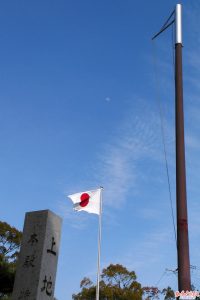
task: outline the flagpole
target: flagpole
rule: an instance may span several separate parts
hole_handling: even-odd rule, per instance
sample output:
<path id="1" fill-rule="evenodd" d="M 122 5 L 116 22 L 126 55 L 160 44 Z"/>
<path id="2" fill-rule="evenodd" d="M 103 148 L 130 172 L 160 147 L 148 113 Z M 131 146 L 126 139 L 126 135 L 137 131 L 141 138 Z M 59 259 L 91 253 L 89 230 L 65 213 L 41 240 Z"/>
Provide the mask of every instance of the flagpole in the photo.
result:
<path id="1" fill-rule="evenodd" d="M 99 220 L 98 237 L 98 252 L 97 269 L 97 278 L 96 295 L 96 300 L 99 300 L 99 294 L 100 278 L 100 265 L 101 249 L 101 235 L 102 219 L 102 192 L 103 188 L 101 187 L 100 186 L 101 191 L 100 192 L 100 207 Z"/>

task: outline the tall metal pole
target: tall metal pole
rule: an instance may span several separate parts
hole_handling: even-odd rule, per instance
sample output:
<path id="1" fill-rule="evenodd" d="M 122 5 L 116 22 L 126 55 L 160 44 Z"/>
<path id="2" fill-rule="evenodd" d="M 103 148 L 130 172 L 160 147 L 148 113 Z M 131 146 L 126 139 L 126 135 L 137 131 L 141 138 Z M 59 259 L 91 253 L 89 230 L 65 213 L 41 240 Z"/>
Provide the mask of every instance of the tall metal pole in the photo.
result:
<path id="1" fill-rule="evenodd" d="M 101 250 L 101 237 L 102 221 L 102 193 L 103 189 L 104 188 L 100 187 L 100 206 L 99 221 L 98 238 L 98 251 L 97 268 L 97 278 L 96 295 L 96 300 L 99 300 L 100 281 L 100 266 Z"/>
<path id="2" fill-rule="evenodd" d="M 176 33 L 175 56 L 175 82 L 176 114 L 176 194 L 177 216 L 177 241 L 178 263 L 178 284 L 179 292 L 183 290 L 186 291 L 186 290 L 190 291 L 191 287 L 190 270 L 189 248 L 188 233 L 187 201 L 186 188 L 186 181 L 185 158 L 184 131 L 184 123 L 183 100 L 183 95 L 182 72 L 182 6 L 177 3 L 175 12 L 176 16 L 175 20 L 176 24 Z"/>

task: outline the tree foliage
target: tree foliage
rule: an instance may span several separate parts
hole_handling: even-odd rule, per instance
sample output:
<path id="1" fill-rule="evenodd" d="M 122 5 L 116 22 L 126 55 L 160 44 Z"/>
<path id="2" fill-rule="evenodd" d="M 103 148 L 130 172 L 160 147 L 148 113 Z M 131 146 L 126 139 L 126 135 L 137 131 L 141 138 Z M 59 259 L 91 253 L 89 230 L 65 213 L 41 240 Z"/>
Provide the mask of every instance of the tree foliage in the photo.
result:
<path id="1" fill-rule="evenodd" d="M 123 266 L 119 264 L 113 265 L 115 264 L 110 264 L 107 268 L 103 269 L 101 276 L 100 287 L 100 300 L 142 300 L 142 290 L 141 285 L 136 279 L 136 275 L 134 271 L 129 271 Z M 96 295 L 96 287 L 89 278 L 84 278 L 81 282 L 80 287 L 82 288 L 81 292 L 72 296 L 73 300 L 94 300 Z"/>
<path id="2" fill-rule="evenodd" d="M 156 287 L 150 287 L 146 286 L 142 288 L 143 290 L 143 298 L 146 300 L 160 299 L 159 298 L 160 290 Z"/>
<path id="3" fill-rule="evenodd" d="M 8 223 L 0 221 L 0 260 L 2 261 L 12 262 L 10 261 L 15 262 L 18 255 L 18 252 L 22 237 L 22 233 L 15 228 L 16 227 L 11 227 Z"/>
<path id="4" fill-rule="evenodd" d="M 100 288 L 100 292 L 99 299 L 102 300 L 158 300 L 162 294 L 161 298 L 165 300 L 171 300 L 176 298 L 173 291 L 170 287 L 160 290 L 156 287 L 150 286 L 152 287 L 147 286 L 143 287 L 141 285 L 137 280 L 136 275 L 134 271 L 130 271 L 125 267 L 119 264 L 111 264 L 106 268 L 104 268 L 101 275 Z M 73 300 L 96 300 L 96 287 L 93 283 L 89 278 L 84 277 L 80 284 L 81 291 L 77 294 L 73 294 L 72 297 Z"/>
<path id="5" fill-rule="evenodd" d="M 162 293 L 165 297 L 164 296 L 164 300 L 171 300 L 175 298 L 175 296 L 174 291 L 170 288 L 172 287 L 168 287 L 164 289 L 163 288 Z"/>
<path id="6" fill-rule="evenodd" d="M 19 249 L 22 237 L 22 233 L 15 228 L 16 227 L 11 227 L 10 225 L 5 222 L 0 222 L 0 299 L 6 299 L 6 295 L 9 295 L 12 291 L 14 282 L 14 278 L 16 269 L 16 263 L 19 251 Z"/>

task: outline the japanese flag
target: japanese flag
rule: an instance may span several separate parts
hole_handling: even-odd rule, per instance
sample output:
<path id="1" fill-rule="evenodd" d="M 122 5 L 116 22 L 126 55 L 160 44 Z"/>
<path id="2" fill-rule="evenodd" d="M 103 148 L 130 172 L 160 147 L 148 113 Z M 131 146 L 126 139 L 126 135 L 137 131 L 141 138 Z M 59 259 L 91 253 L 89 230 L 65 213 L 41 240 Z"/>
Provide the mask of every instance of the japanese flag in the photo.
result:
<path id="1" fill-rule="evenodd" d="M 87 191 L 74 194 L 68 196 L 72 201 L 74 204 L 74 206 L 73 206 L 76 211 L 86 211 L 89 213 L 94 213 L 99 215 L 100 214 L 101 206 L 101 188 L 95 190 Z"/>

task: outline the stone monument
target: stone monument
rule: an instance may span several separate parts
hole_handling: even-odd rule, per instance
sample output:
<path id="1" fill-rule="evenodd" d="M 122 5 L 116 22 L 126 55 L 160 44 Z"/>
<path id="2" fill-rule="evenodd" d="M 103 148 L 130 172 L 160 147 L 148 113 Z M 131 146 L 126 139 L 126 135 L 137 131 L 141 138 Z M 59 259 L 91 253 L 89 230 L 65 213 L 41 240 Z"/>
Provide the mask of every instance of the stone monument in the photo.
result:
<path id="1" fill-rule="evenodd" d="M 59 249 L 61 226 L 61 218 L 49 210 L 41 210 L 43 211 L 28 212 L 26 213 L 23 233 L 22 243 L 17 268 L 13 292 L 11 300 L 54 300 L 54 292 Z"/>

